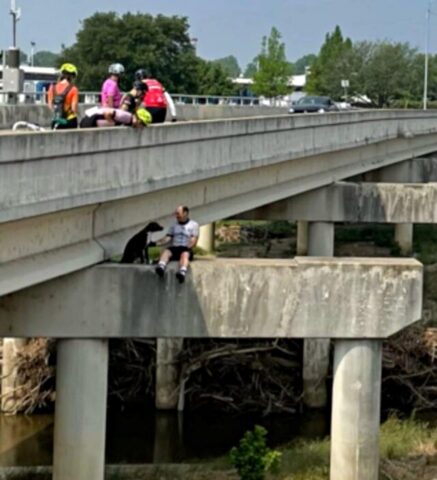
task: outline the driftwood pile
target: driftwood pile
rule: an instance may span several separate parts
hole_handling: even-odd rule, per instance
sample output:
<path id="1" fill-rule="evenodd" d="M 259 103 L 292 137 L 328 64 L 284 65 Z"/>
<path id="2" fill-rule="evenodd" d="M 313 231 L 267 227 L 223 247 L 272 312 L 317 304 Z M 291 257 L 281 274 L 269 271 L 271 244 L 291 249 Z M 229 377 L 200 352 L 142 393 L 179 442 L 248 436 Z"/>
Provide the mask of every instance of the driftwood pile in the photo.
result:
<path id="1" fill-rule="evenodd" d="M 283 340 L 186 340 L 179 361 L 181 372 L 181 385 L 180 406 L 190 411 L 205 408 L 233 412 L 259 412 L 265 414 L 284 412 L 292 413 L 300 408 L 302 397 L 301 365 L 302 361 L 302 341 Z M 383 408 L 404 410 L 437 408 L 437 329 L 424 327 L 419 324 L 409 328 L 385 342 L 383 356 L 383 383 L 382 388 Z M 124 404 L 153 400 L 156 347 L 155 342 L 150 340 L 115 340 L 110 343 L 109 385 L 109 400 Z M 17 410 L 28 413 L 49 405 L 54 401 L 54 372 L 55 341 L 36 339 L 29 342 L 19 354 L 17 367 L 20 386 L 16 390 Z"/>
<path id="2" fill-rule="evenodd" d="M 385 342 L 383 353 L 383 377 L 382 389 L 383 407 L 408 411 L 412 409 L 419 410 L 437 408 L 437 328 L 426 328 L 419 323 L 404 330 Z"/>

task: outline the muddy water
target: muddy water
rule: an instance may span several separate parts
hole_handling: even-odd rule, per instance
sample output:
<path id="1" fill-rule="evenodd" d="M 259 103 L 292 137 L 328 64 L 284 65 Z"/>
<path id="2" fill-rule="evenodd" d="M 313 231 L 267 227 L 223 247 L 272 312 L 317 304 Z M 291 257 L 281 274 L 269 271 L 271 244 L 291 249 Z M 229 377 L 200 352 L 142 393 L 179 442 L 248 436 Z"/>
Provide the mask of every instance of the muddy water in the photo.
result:
<path id="1" fill-rule="evenodd" d="M 208 416 L 204 414 L 179 415 L 173 412 L 148 415 L 140 413 L 118 413 L 110 412 L 108 416 L 106 464 L 179 463 L 187 463 L 207 460 L 224 455 L 235 445 L 245 432 L 256 424 L 260 424 L 266 427 L 269 433 L 268 437 L 271 447 L 284 444 L 298 437 L 312 438 L 323 437 L 328 433 L 328 423 L 325 414 L 315 413 L 297 418 L 289 416 L 279 416 L 264 418 L 225 416 Z M 53 436 L 53 415 L 35 415 L 34 416 L 0 417 L 0 467 L 52 465 Z"/>

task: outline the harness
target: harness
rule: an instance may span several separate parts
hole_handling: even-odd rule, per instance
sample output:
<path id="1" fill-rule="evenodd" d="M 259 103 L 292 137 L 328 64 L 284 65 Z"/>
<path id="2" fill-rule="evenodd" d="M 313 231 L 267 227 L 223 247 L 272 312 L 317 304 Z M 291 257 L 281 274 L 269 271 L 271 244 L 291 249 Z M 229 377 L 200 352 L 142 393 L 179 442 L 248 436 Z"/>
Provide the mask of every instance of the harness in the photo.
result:
<path id="1" fill-rule="evenodd" d="M 70 112 L 66 112 L 64 108 L 66 98 L 73 87 L 71 84 L 67 85 L 65 89 L 60 93 L 57 93 L 57 84 L 53 84 L 53 121 L 54 125 L 63 125 L 67 124 L 67 118 Z"/>

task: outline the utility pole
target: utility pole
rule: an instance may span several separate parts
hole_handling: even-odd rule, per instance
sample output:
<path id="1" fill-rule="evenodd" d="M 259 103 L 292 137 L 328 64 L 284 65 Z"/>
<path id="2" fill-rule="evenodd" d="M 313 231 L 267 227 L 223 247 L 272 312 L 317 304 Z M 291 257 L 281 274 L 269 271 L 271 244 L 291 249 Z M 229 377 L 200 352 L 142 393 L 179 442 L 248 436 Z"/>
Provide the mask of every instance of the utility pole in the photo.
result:
<path id="1" fill-rule="evenodd" d="M 426 27 L 425 50 L 425 56 L 424 79 L 423 103 L 423 110 L 427 110 L 428 85 L 429 55 L 429 46 L 430 28 L 430 24 L 431 8 L 432 0 L 429 0 L 428 6 L 426 14 Z"/>
<path id="2" fill-rule="evenodd" d="M 21 8 L 17 8 L 16 5 L 16 0 L 11 0 L 11 4 L 10 13 L 12 17 L 13 25 L 13 48 L 16 48 L 17 44 L 16 39 L 16 25 L 21 16 Z"/>
<path id="3" fill-rule="evenodd" d="M 34 64 L 34 56 L 36 43 L 33 41 L 29 42 L 31 43 L 31 60 L 30 64 L 33 68 Z"/>

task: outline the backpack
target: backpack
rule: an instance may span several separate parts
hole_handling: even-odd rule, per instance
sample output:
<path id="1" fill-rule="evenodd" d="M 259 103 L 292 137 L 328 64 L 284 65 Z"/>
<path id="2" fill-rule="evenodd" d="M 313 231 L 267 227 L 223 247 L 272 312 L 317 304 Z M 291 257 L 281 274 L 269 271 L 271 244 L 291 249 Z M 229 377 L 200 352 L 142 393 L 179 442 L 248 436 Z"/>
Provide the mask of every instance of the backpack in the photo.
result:
<path id="1" fill-rule="evenodd" d="M 146 107 L 163 108 L 167 108 L 167 102 L 164 93 L 164 89 L 160 82 L 154 79 L 146 79 L 145 82 L 148 87 L 148 90 L 145 95 L 144 100 L 144 104 Z"/>
<path id="2" fill-rule="evenodd" d="M 56 84 L 53 84 L 53 122 L 56 124 L 65 124 L 67 121 L 66 117 L 68 112 L 65 112 L 64 108 L 66 97 L 73 87 L 70 83 L 61 93 L 57 93 Z"/>

